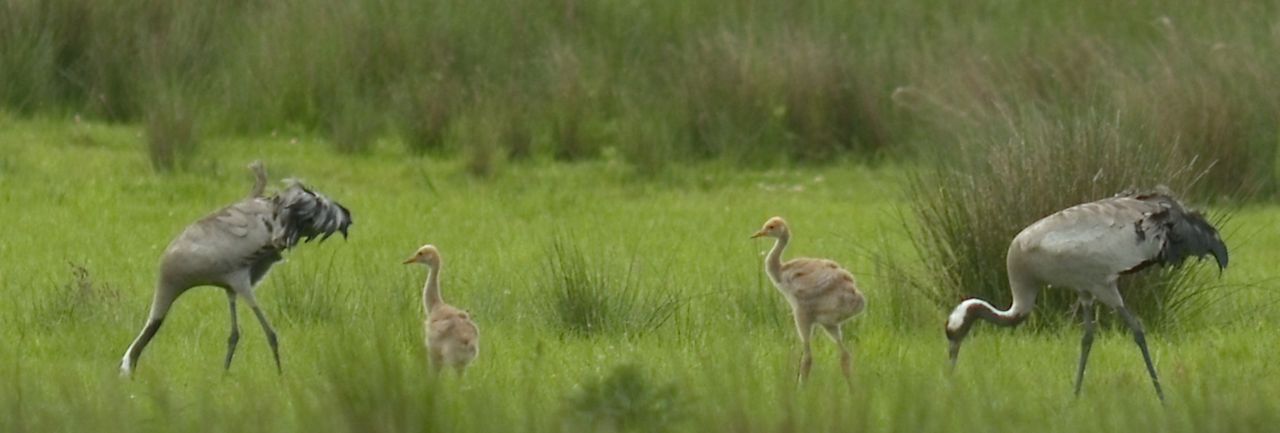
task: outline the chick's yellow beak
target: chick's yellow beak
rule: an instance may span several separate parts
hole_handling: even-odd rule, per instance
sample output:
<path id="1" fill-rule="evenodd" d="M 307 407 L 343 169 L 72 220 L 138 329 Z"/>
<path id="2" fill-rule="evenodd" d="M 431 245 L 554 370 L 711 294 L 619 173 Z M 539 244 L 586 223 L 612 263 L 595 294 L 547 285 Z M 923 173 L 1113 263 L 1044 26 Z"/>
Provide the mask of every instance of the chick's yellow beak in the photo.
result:
<path id="1" fill-rule="evenodd" d="M 766 234 L 764 230 L 760 230 L 753 234 L 750 238 L 753 239 L 763 236 Z"/>
<path id="2" fill-rule="evenodd" d="M 415 262 L 417 258 L 417 256 L 414 256 L 407 259 L 402 262 L 404 264 L 410 264 Z"/>

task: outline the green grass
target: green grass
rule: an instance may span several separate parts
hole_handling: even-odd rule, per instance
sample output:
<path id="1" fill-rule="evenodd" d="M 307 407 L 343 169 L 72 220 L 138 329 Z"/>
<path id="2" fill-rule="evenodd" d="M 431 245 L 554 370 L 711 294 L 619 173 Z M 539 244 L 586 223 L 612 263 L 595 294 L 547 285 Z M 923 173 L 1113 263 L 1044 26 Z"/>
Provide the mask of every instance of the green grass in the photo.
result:
<path id="1" fill-rule="evenodd" d="M 820 168 L 750 171 L 714 162 L 669 167 L 662 178 L 639 180 L 628 166 L 609 158 L 580 162 L 515 164 L 482 180 L 470 175 L 466 159 L 440 159 L 380 140 L 357 154 L 340 154 L 307 135 L 207 140 L 191 171 L 151 175 L 141 128 L 53 120 L 20 121 L 0 115 L 0 220 L 6 223 L 0 255 L 0 431 L 575 431 L 586 425 L 648 431 L 1258 431 L 1280 423 L 1280 368 L 1272 360 L 1280 316 L 1273 268 L 1280 236 L 1271 228 L 1280 209 L 1264 203 L 1243 207 L 1225 229 L 1233 263 L 1219 281 L 1224 295 L 1195 320 L 1148 337 L 1170 401 L 1158 404 L 1128 336 L 1104 331 L 1095 347 L 1084 394 L 1078 400 L 1069 393 L 1080 339 L 1076 327 L 1004 330 L 979 325 L 953 374 L 946 374 L 942 310 L 907 286 L 910 276 L 890 273 L 884 263 L 910 264 L 916 258 L 898 215 L 906 215 L 907 167 L 836 165 Z M 350 239 L 303 245 L 277 266 L 258 289 L 259 299 L 279 330 L 285 373 L 277 375 L 262 333 L 251 319 L 242 320 L 241 348 L 229 375 L 221 370 L 228 321 L 223 293 L 208 287 L 184 294 L 141 361 L 134 380 L 117 378 L 118 359 L 143 323 L 160 253 L 169 240 L 187 224 L 246 193 L 253 182 L 244 164 L 262 158 L 273 178 L 297 176 L 351 208 L 355 220 Z M 845 328 L 856 358 L 855 392 L 844 389 L 833 343 L 816 340 L 813 382 L 801 389 L 793 382 L 799 347 L 782 299 L 764 278 L 760 260 L 769 243 L 747 239 L 767 216 L 786 215 L 796 235 L 787 256 L 832 257 L 853 270 L 869 299 L 868 311 Z M 673 296 L 681 302 L 667 322 L 646 332 L 565 333 L 543 305 L 556 240 L 567 239 L 585 256 L 581 270 L 629 281 L 640 301 Z M 482 331 L 482 353 L 465 378 L 428 376 L 421 341 L 421 270 L 399 261 L 428 241 L 445 255 L 444 299 L 472 311 Z M 592 395 L 617 398 L 588 405 Z M 647 416 L 670 407 L 670 416 Z"/>
<path id="2" fill-rule="evenodd" d="M 588 160 L 619 157 L 641 173 L 655 174 L 670 160 L 707 159 L 770 167 L 850 161 L 873 163 L 946 152 L 972 132 L 1020 121 L 1010 115 L 1031 106 L 1069 124 L 1088 112 L 1121 118 L 1121 137 L 1168 145 L 1218 166 L 1199 185 L 1215 195 L 1280 192 L 1276 167 L 1280 88 L 1280 56 L 1275 35 L 1276 1 L 1238 1 L 1230 7 L 1190 0 L 1012 2 L 1001 0 L 852 0 L 693 2 L 541 0 L 476 1 L 342 0 L 251 2 L 108 0 L 12 0 L 0 5 L 0 107 L 23 115 L 54 116 L 79 113 L 93 120 L 132 123 L 151 121 L 157 169 L 179 166 L 200 135 L 263 135 L 284 130 L 324 135 L 342 153 L 365 153 L 381 139 L 396 137 L 416 153 L 463 154 L 474 174 L 489 175 L 508 159 Z"/>
<path id="3" fill-rule="evenodd" d="M 674 288 L 667 286 L 660 291 L 652 289 L 646 290 L 640 284 L 661 284 L 657 278 L 641 279 L 635 262 L 619 266 L 601 258 L 610 256 L 602 251 L 592 255 L 594 259 L 588 260 L 581 248 L 564 239 L 554 239 L 544 255 L 546 272 L 535 296 L 541 298 L 544 305 L 540 314 L 565 333 L 583 336 L 603 334 L 639 335 L 657 330 L 669 321 L 680 305 L 682 295 L 673 294 Z"/>

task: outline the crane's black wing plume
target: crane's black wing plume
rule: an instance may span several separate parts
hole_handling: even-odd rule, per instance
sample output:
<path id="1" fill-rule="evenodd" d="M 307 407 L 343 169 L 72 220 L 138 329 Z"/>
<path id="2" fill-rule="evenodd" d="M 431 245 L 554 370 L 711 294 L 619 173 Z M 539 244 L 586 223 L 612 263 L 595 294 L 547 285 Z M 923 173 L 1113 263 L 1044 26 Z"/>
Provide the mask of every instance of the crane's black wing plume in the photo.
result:
<path id="1" fill-rule="evenodd" d="M 319 235 L 321 242 L 336 233 L 341 233 L 345 239 L 352 220 L 349 211 L 339 203 L 311 190 L 297 180 L 291 179 L 285 181 L 289 186 L 271 198 L 275 208 L 274 216 L 276 231 L 274 238 L 277 245 L 283 248 L 291 248 L 301 240 L 306 243 Z"/>
<path id="2" fill-rule="evenodd" d="M 1161 192 L 1134 194 L 1135 199 L 1158 204 L 1163 210 L 1150 216 L 1151 222 L 1159 224 L 1167 235 L 1158 260 L 1162 265 L 1179 265 L 1189 257 L 1203 257 L 1210 254 L 1215 258 L 1220 269 L 1227 267 L 1229 258 L 1227 249 L 1216 228 L 1200 213 L 1186 208 L 1172 196 Z"/>

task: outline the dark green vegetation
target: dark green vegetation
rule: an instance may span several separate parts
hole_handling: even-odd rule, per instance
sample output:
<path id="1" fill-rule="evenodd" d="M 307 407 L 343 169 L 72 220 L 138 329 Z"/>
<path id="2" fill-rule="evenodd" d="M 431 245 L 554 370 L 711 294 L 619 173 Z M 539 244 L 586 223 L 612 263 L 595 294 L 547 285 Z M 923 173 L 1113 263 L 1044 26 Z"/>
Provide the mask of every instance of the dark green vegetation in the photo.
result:
<path id="1" fill-rule="evenodd" d="M 680 305 L 680 297 L 668 286 L 655 293 L 654 289 L 646 290 L 638 285 L 641 281 L 652 282 L 652 279 L 641 279 L 635 260 L 624 266 L 607 266 L 607 256 L 599 255 L 589 262 L 582 250 L 563 239 L 555 239 L 544 256 L 546 272 L 539 287 L 543 308 L 540 313 L 563 332 L 585 336 L 602 333 L 615 333 L 637 335 L 657 330 L 671 318 Z"/>
<path id="2" fill-rule="evenodd" d="M 393 137 L 413 152 L 461 153 L 474 173 L 490 173 L 499 162 L 533 157 L 569 160 L 619 155 L 641 173 L 654 174 L 672 160 L 719 158 L 756 166 L 849 159 L 871 161 L 1005 141 L 1043 121 L 1068 125 L 1109 118 L 1119 138 L 1168 146 L 1215 167 L 1200 184 L 1211 192 L 1275 191 L 1276 118 L 1280 117 L 1280 57 L 1273 22 L 1280 10 L 1275 2 L 1237 2 L 1226 8 L 1194 1 L 1073 2 L 823 1 L 796 3 L 755 0 L 725 2 L 517 1 L 504 2 L 376 0 L 263 2 L 19 0 L 0 5 L 0 105 L 18 113 L 79 113 L 93 119 L 145 123 L 157 168 L 181 166 L 193 142 L 210 135 L 308 132 L 322 134 L 341 152 L 367 152 L 382 138 Z"/>

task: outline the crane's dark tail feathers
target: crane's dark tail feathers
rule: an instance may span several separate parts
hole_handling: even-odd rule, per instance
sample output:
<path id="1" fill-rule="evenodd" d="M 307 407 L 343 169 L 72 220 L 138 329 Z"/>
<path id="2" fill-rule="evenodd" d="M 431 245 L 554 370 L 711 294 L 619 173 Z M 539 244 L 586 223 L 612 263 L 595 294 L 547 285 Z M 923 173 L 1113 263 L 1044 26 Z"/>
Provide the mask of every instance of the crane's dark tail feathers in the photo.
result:
<path id="1" fill-rule="evenodd" d="M 1167 240 L 1160 254 L 1159 261 L 1164 265 L 1181 265 L 1190 256 L 1201 257 L 1212 254 L 1221 270 L 1228 266 L 1228 251 L 1216 228 L 1200 213 L 1186 208 L 1171 196 L 1160 193 L 1136 195 L 1139 200 L 1158 202 L 1166 210 L 1153 216 L 1153 221 L 1166 226 Z"/>
<path id="2" fill-rule="evenodd" d="M 352 220 L 349 211 L 339 203 L 309 189 L 299 181 L 292 179 L 285 180 L 289 187 L 272 197 L 275 208 L 275 223 L 279 230 L 275 238 L 282 248 L 290 248 L 296 245 L 299 241 L 308 242 L 319 236 L 322 241 L 336 233 L 341 233 L 345 239 Z"/>

